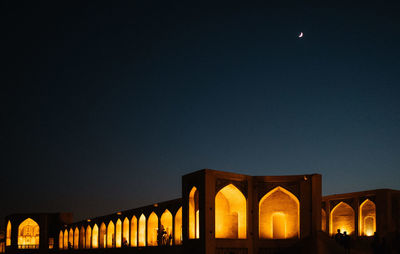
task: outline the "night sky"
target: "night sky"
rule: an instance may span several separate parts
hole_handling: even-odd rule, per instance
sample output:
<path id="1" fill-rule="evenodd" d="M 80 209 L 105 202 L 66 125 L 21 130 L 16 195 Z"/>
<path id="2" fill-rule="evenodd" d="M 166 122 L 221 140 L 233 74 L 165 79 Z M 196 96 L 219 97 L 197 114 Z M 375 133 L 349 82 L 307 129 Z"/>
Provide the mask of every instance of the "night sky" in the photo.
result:
<path id="1" fill-rule="evenodd" d="M 109 1 L 89 3 L 66 1 L 16 3 L 10 0 L 3 0 L 0 7 L 1 25 L 1 129 L 0 220 L 10 213 L 67 211 L 75 213 L 75 221 L 180 197 L 181 175 L 204 168 L 223 170 L 252 175 L 323 174 L 323 195 L 381 188 L 400 189 L 400 10 L 398 6 L 370 5 L 313 6 L 309 5 L 283 6 L 271 5 L 269 1 L 238 4 L 234 2 L 208 4 L 198 1 Z M 300 32 L 304 33 L 304 38 L 297 38 Z"/>

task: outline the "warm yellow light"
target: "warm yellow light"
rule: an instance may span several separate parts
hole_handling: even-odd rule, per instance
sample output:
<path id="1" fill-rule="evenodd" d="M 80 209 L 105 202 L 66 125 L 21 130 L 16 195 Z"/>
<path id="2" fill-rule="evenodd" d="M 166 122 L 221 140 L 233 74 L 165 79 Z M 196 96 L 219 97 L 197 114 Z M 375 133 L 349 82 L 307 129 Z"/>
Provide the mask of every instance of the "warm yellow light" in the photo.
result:
<path id="1" fill-rule="evenodd" d="M 116 230 L 115 235 L 116 233 L 115 240 L 115 247 L 120 248 L 121 246 L 122 241 L 121 243 L 122 238 L 121 240 L 122 228 L 122 223 L 120 219 L 118 219 L 116 225 Z"/>
<path id="2" fill-rule="evenodd" d="M 61 230 L 59 234 L 59 249 L 62 250 L 63 248 L 63 231 Z"/>
<path id="3" fill-rule="evenodd" d="M 215 238 L 228 238 L 233 239 L 237 238 L 244 239 L 246 238 L 246 198 L 233 184 L 229 184 L 222 189 L 216 194 L 215 201 Z"/>
<path id="4" fill-rule="evenodd" d="M 111 221 L 110 221 L 107 228 L 107 248 L 113 248 L 114 246 L 114 241 L 115 237 L 114 233 L 115 227 L 113 222 Z"/>
<path id="5" fill-rule="evenodd" d="M 68 233 L 67 229 L 65 229 L 64 234 L 64 244 L 63 245 L 64 249 L 68 249 Z"/>
<path id="6" fill-rule="evenodd" d="M 74 245 L 74 240 L 73 242 L 74 236 L 74 232 L 72 228 L 69 230 L 68 245 L 68 249 L 69 247 L 73 248 L 74 247 L 73 243 Z"/>
<path id="7" fill-rule="evenodd" d="M 372 236 L 376 230 L 376 206 L 371 200 L 367 199 L 360 205 L 359 212 L 360 216 L 359 217 L 359 234 L 362 235 L 368 236 Z"/>
<path id="8" fill-rule="evenodd" d="M 147 245 L 150 246 L 157 246 L 157 240 L 158 222 L 158 218 L 157 216 L 153 211 L 148 218 L 147 227 Z"/>
<path id="9" fill-rule="evenodd" d="M 141 246 L 146 246 L 146 218 L 143 213 L 139 218 L 138 229 L 138 245 Z"/>
<path id="10" fill-rule="evenodd" d="M 336 234 L 338 228 L 341 232 L 342 233 L 346 232 L 349 236 L 350 235 L 354 233 L 355 223 L 355 218 L 354 211 L 348 204 L 344 202 L 341 202 L 335 206 L 332 210 L 330 216 L 330 234 L 332 235 Z"/>
<path id="11" fill-rule="evenodd" d="M 126 244 L 127 247 L 129 244 L 129 223 L 130 225 L 129 220 L 128 218 L 125 218 L 123 224 L 123 233 L 122 242 Z"/>
<path id="12" fill-rule="evenodd" d="M 106 248 L 106 243 L 107 243 L 106 241 L 107 237 L 106 226 L 104 222 L 103 222 L 100 227 L 100 237 L 99 235 L 100 248 Z"/>
<path id="13" fill-rule="evenodd" d="M 35 221 L 30 218 L 28 218 L 25 220 L 19 225 L 18 230 L 18 248 L 23 249 L 29 248 L 30 249 L 35 249 L 39 248 L 39 240 L 40 230 L 39 226 Z"/>
<path id="14" fill-rule="evenodd" d="M 321 209 L 321 230 L 324 232 L 326 232 L 326 213 L 324 209 Z"/>
<path id="15" fill-rule="evenodd" d="M 182 207 L 180 207 L 177 212 L 175 216 L 175 228 L 174 237 L 175 245 L 179 245 L 182 244 Z"/>
<path id="16" fill-rule="evenodd" d="M 170 237 L 172 234 L 173 220 L 171 212 L 167 209 L 166 209 L 162 215 L 161 214 L 160 222 L 162 226 L 166 233 L 166 235 L 162 235 L 162 245 L 169 245 L 173 243 L 169 241 Z"/>
<path id="17" fill-rule="evenodd" d="M 6 231 L 6 246 L 10 246 L 11 244 L 11 232 L 12 226 L 11 228 L 11 223 L 12 222 L 8 221 Z"/>
<path id="18" fill-rule="evenodd" d="M 138 243 L 137 240 L 138 235 L 137 234 L 138 225 L 137 224 L 137 219 L 134 215 L 131 220 L 131 245 L 132 247 L 136 247 Z"/>
<path id="19" fill-rule="evenodd" d="M 99 230 L 97 225 L 96 223 L 93 227 L 92 238 L 92 248 L 97 249 L 98 247 L 98 238 Z"/>
<path id="20" fill-rule="evenodd" d="M 200 234 L 199 215 L 199 194 L 196 187 L 193 187 L 190 192 L 189 195 L 189 239 L 198 239 Z"/>
<path id="21" fill-rule="evenodd" d="M 86 234 L 85 241 L 86 239 L 85 248 L 89 249 L 91 248 L 91 244 L 92 230 L 90 226 L 89 224 L 86 230 Z"/>
<path id="22" fill-rule="evenodd" d="M 78 249 L 79 247 L 79 230 L 76 226 L 74 233 L 74 239 L 73 243 L 74 249 Z"/>
<path id="23" fill-rule="evenodd" d="M 287 190 L 281 187 L 277 187 L 262 197 L 259 203 L 259 237 L 262 239 L 287 238 L 298 238 L 300 230 L 300 218 L 299 214 L 300 208 L 300 203 L 296 196 Z"/>
<path id="24" fill-rule="evenodd" d="M 85 228 L 82 226 L 80 230 L 79 237 L 79 248 L 83 248 L 81 249 L 85 248 Z"/>

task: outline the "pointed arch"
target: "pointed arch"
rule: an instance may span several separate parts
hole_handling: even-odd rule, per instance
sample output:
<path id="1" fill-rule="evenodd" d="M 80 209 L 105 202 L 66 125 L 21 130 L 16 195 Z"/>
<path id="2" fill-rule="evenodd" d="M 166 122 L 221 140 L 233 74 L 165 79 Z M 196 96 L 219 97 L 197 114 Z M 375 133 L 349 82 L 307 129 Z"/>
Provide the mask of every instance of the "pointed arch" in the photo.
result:
<path id="1" fill-rule="evenodd" d="M 122 238 L 121 240 L 122 234 L 122 223 L 120 219 L 118 219 L 116 223 L 115 236 L 115 247 L 117 248 L 121 248 L 122 240 L 121 242 Z"/>
<path id="2" fill-rule="evenodd" d="M 147 223 L 147 246 L 157 246 L 157 239 L 158 223 L 158 219 L 157 215 L 153 212 L 152 212 L 149 217 Z"/>
<path id="3" fill-rule="evenodd" d="M 111 248 L 115 247 L 115 227 L 113 221 L 110 221 L 107 228 L 107 248 Z"/>
<path id="4" fill-rule="evenodd" d="M 125 247 L 125 243 L 127 247 L 128 245 L 129 247 L 129 240 L 130 242 L 129 235 L 129 220 L 126 216 L 123 222 L 122 238 L 122 242 Z"/>
<path id="5" fill-rule="evenodd" d="M 376 231 L 376 208 L 375 203 L 368 199 L 367 199 L 360 205 L 359 212 L 360 216 L 359 217 L 359 234 L 363 236 L 373 236 Z"/>
<path id="6" fill-rule="evenodd" d="M 324 232 L 326 232 L 326 213 L 324 209 L 321 209 L 321 230 Z"/>
<path id="7" fill-rule="evenodd" d="M 162 230 L 164 229 L 167 234 L 164 236 L 163 237 L 161 245 L 169 245 L 173 243 L 168 240 L 168 238 L 169 240 L 171 235 L 172 237 L 173 231 L 172 233 L 173 227 L 173 217 L 171 213 L 167 208 L 160 217 L 161 229 Z"/>
<path id="8" fill-rule="evenodd" d="M 134 247 L 138 246 L 138 236 L 137 232 L 138 228 L 137 220 L 136 216 L 133 216 L 131 220 L 131 229 L 130 234 L 131 232 L 130 238 L 131 236 L 130 243 L 131 241 L 131 246 Z"/>
<path id="9" fill-rule="evenodd" d="M 39 248 L 39 242 L 40 228 L 37 222 L 30 218 L 26 218 L 22 223 L 21 222 L 18 228 L 18 248 L 23 249 L 35 249 Z"/>
<path id="10" fill-rule="evenodd" d="M 300 230 L 300 203 L 296 196 L 289 191 L 282 187 L 278 186 L 263 196 L 259 202 L 259 237 L 265 239 L 299 238 Z"/>
<path id="11" fill-rule="evenodd" d="M 146 246 L 146 216 L 145 218 L 144 214 L 141 214 L 140 218 L 139 216 L 138 229 L 138 246 Z"/>
<path id="12" fill-rule="evenodd" d="M 74 238 L 73 245 L 74 249 L 78 249 L 79 247 L 79 230 L 77 226 L 74 231 Z"/>
<path id="13" fill-rule="evenodd" d="M 85 247 L 86 249 L 90 249 L 91 247 L 91 246 L 92 230 L 89 224 L 86 229 L 85 243 Z"/>
<path id="14" fill-rule="evenodd" d="M 73 248 L 74 246 L 74 240 L 73 242 L 74 238 L 73 240 L 74 236 L 74 232 L 72 228 L 71 227 L 69 231 L 68 242 L 68 248 Z"/>
<path id="15" fill-rule="evenodd" d="M 99 245 L 98 239 L 99 237 L 98 238 L 99 230 L 97 225 L 96 223 L 93 227 L 92 238 L 92 248 L 97 249 Z"/>
<path id="16" fill-rule="evenodd" d="M 189 194 L 189 239 L 198 239 L 200 234 L 199 215 L 199 193 L 196 187 L 194 185 L 191 190 Z"/>
<path id="17" fill-rule="evenodd" d="M 58 246 L 59 250 L 61 250 L 63 249 L 63 232 L 64 231 L 60 230 L 59 237 L 59 248 Z"/>
<path id="18" fill-rule="evenodd" d="M 81 227 L 79 237 L 79 248 L 82 249 L 85 247 L 85 229 L 82 225 Z"/>
<path id="19" fill-rule="evenodd" d="M 107 231 L 105 223 L 103 222 L 100 227 L 100 234 L 99 236 L 100 248 L 106 248 L 107 238 L 107 234 L 106 230 Z"/>
<path id="20" fill-rule="evenodd" d="M 178 245 L 182 244 L 182 207 L 180 207 L 176 213 L 175 215 L 174 234 L 174 239 L 175 245 Z"/>
<path id="21" fill-rule="evenodd" d="M 63 241 L 64 239 L 64 245 L 63 243 L 64 250 L 67 249 L 68 249 L 68 231 L 69 230 L 65 229 L 64 233 L 64 237 Z"/>
<path id="22" fill-rule="evenodd" d="M 341 202 L 335 206 L 331 211 L 330 216 L 330 234 L 333 235 L 338 230 L 336 229 L 340 229 L 342 233 L 346 231 L 347 235 L 351 235 L 354 233 L 355 229 L 355 213 L 352 207 L 345 202 Z"/>
<path id="23" fill-rule="evenodd" d="M 7 224 L 6 231 L 6 246 L 10 246 L 11 244 L 11 234 L 12 226 L 10 220 L 9 220 Z"/>
<path id="24" fill-rule="evenodd" d="M 246 211 L 246 199 L 242 192 L 238 189 L 231 183 L 223 188 L 216 194 L 215 199 L 215 238 L 246 239 L 246 218 L 247 220 Z"/>

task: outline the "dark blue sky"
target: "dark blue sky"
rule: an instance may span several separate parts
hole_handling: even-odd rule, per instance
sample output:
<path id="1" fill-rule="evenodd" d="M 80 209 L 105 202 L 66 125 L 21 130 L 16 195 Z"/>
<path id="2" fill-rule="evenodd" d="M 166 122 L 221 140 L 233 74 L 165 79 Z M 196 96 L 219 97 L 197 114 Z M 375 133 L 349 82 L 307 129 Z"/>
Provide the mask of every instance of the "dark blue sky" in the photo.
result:
<path id="1" fill-rule="evenodd" d="M 213 4 L 178 2 L 117 3 L 113 1 L 89 3 L 32 3 L 15 5 L 12 1 L 1 1 L 2 46 L 1 139 L 1 217 L 16 212 L 72 211 L 77 220 L 180 197 L 181 175 L 203 168 L 209 168 L 253 175 L 275 175 L 319 173 L 323 175 L 323 194 L 330 194 L 381 188 L 400 189 L 400 34 L 399 6 L 368 5 L 356 6 L 273 6 L 265 3 Z M 305 36 L 300 39 L 296 36 L 302 31 Z"/>

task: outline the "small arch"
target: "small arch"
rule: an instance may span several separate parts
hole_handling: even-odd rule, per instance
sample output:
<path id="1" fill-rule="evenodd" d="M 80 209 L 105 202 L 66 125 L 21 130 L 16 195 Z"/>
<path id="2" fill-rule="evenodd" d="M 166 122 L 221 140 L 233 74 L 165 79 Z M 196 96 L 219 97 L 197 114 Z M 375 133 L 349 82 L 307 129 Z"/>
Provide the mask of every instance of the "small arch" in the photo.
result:
<path id="1" fill-rule="evenodd" d="M 173 218 L 171 213 L 167 208 L 163 213 L 160 218 L 161 227 L 165 230 L 166 234 L 165 236 L 164 234 L 161 240 L 162 241 L 161 245 L 169 245 L 173 243 L 169 241 L 169 240 L 172 235 L 173 222 Z"/>
<path id="2" fill-rule="evenodd" d="M 189 194 L 189 239 L 199 239 L 200 232 L 199 217 L 199 193 L 196 187 L 192 187 L 192 188 Z"/>
<path id="3" fill-rule="evenodd" d="M 145 218 L 144 214 L 141 214 L 140 218 L 139 216 L 138 231 L 138 245 L 141 246 L 146 246 L 146 216 Z"/>
<path id="4" fill-rule="evenodd" d="M 131 220 L 131 245 L 132 247 L 136 247 L 138 244 L 138 236 L 137 231 L 138 229 L 137 220 L 136 216 L 133 216 Z"/>
<path id="5" fill-rule="evenodd" d="M 180 207 L 176 213 L 175 215 L 174 236 L 175 245 L 181 245 L 182 243 L 182 207 Z"/>
<path id="6" fill-rule="evenodd" d="M 152 212 L 149 217 L 147 223 L 147 246 L 157 246 L 158 225 L 158 219 L 157 215 L 153 212 Z"/>
<path id="7" fill-rule="evenodd" d="M 321 209 L 321 230 L 324 232 L 326 232 L 326 213 L 324 209 Z"/>
<path id="8" fill-rule="evenodd" d="M 74 238 L 73 245 L 74 249 L 78 249 L 79 247 L 79 231 L 78 227 L 76 227 L 74 233 Z"/>
<path id="9" fill-rule="evenodd" d="M 64 250 L 68 249 L 68 231 L 69 230 L 65 229 L 64 234 L 64 245 L 63 243 Z"/>
<path id="10" fill-rule="evenodd" d="M 114 231 L 115 233 L 115 227 L 113 221 L 110 221 L 107 228 L 107 248 L 111 248 L 115 247 L 115 236 Z"/>
<path id="11" fill-rule="evenodd" d="M 375 203 L 368 199 L 366 199 L 360 206 L 359 227 L 359 234 L 363 236 L 373 236 L 376 231 L 376 208 Z"/>
<path id="12" fill-rule="evenodd" d="M 100 227 L 100 234 L 99 236 L 100 248 L 106 248 L 107 240 L 107 231 L 105 223 L 103 222 Z"/>
<path id="13" fill-rule="evenodd" d="M 92 230 L 90 226 L 91 225 L 88 225 L 86 230 L 86 234 L 85 238 L 86 242 L 85 243 L 85 247 L 86 249 L 90 249 L 91 247 L 91 246 Z"/>
<path id="14" fill-rule="evenodd" d="M 127 217 L 124 220 L 123 225 L 122 242 L 124 246 L 129 246 L 129 223 L 130 225 L 129 220 Z"/>
<path id="15" fill-rule="evenodd" d="M 98 242 L 99 238 L 98 240 L 99 236 L 98 238 L 99 230 L 97 225 L 96 223 L 93 227 L 92 238 L 92 248 L 97 249 L 99 245 L 99 240 Z"/>
<path id="16" fill-rule="evenodd" d="M 63 248 L 63 232 L 64 231 L 60 230 L 59 237 L 59 250 L 62 250 Z"/>
<path id="17" fill-rule="evenodd" d="M 242 192 L 238 189 L 231 183 L 223 188 L 216 194 L 215 199 L 215 238 L 246 239 L 246 218 L 247 220 L 246 211 L 246 199 Z"/>
<path id="18" fill-rule="evenodd" d="M 345 202 L 341 202 L 335 206 L 332 210 L 330 214 L 330 234 L 333 235 L 338 230 L 336 229 L 340 229 L 342 233 L 346 231 L 347 235 L 351 235 L 354 233 L 355 229 L 355 214 L 353 208 Z"/>
<path id="19" fill-rule="evenodd" d="M 278 186 L 263 196 L 259 202 L 259 237 L 263 239 L 278 239 L 275 237 L 292 238 L 299 238 L 300 228 L 300 203 L 296 196 L 289 191 L 282 187 Z"/>
<path id="20" fill-rule="evenodd" d="M 122 235 L 122 223 L 120 219 L 118 219 L 116 223 L 115 236 L 115 247 L 117 248 L 121 248 L 121 243 L 122 243 L 121 239 Z"/>
<path id="21" fill-rule="evenodd" d="M 12 226 L 10 220 L 9 220 L 7 224 L 6 231 L 6 246 L 11 246 L 11 234 Z"/>
<path id="22" fill-rule="evenodd" d="M 79 248 L 81 249 L 85 248 L 85 229 L 82 225 L 81 227 L 79 237 Z"/>
<path id="23" fill-rule="evenodd" d="M 74 240 L 73 242 L 74 238 L 74 232 L 72 228 L 71 227 L 69 231 L 68 244 L 68 249 L 73 248 Z"/>

